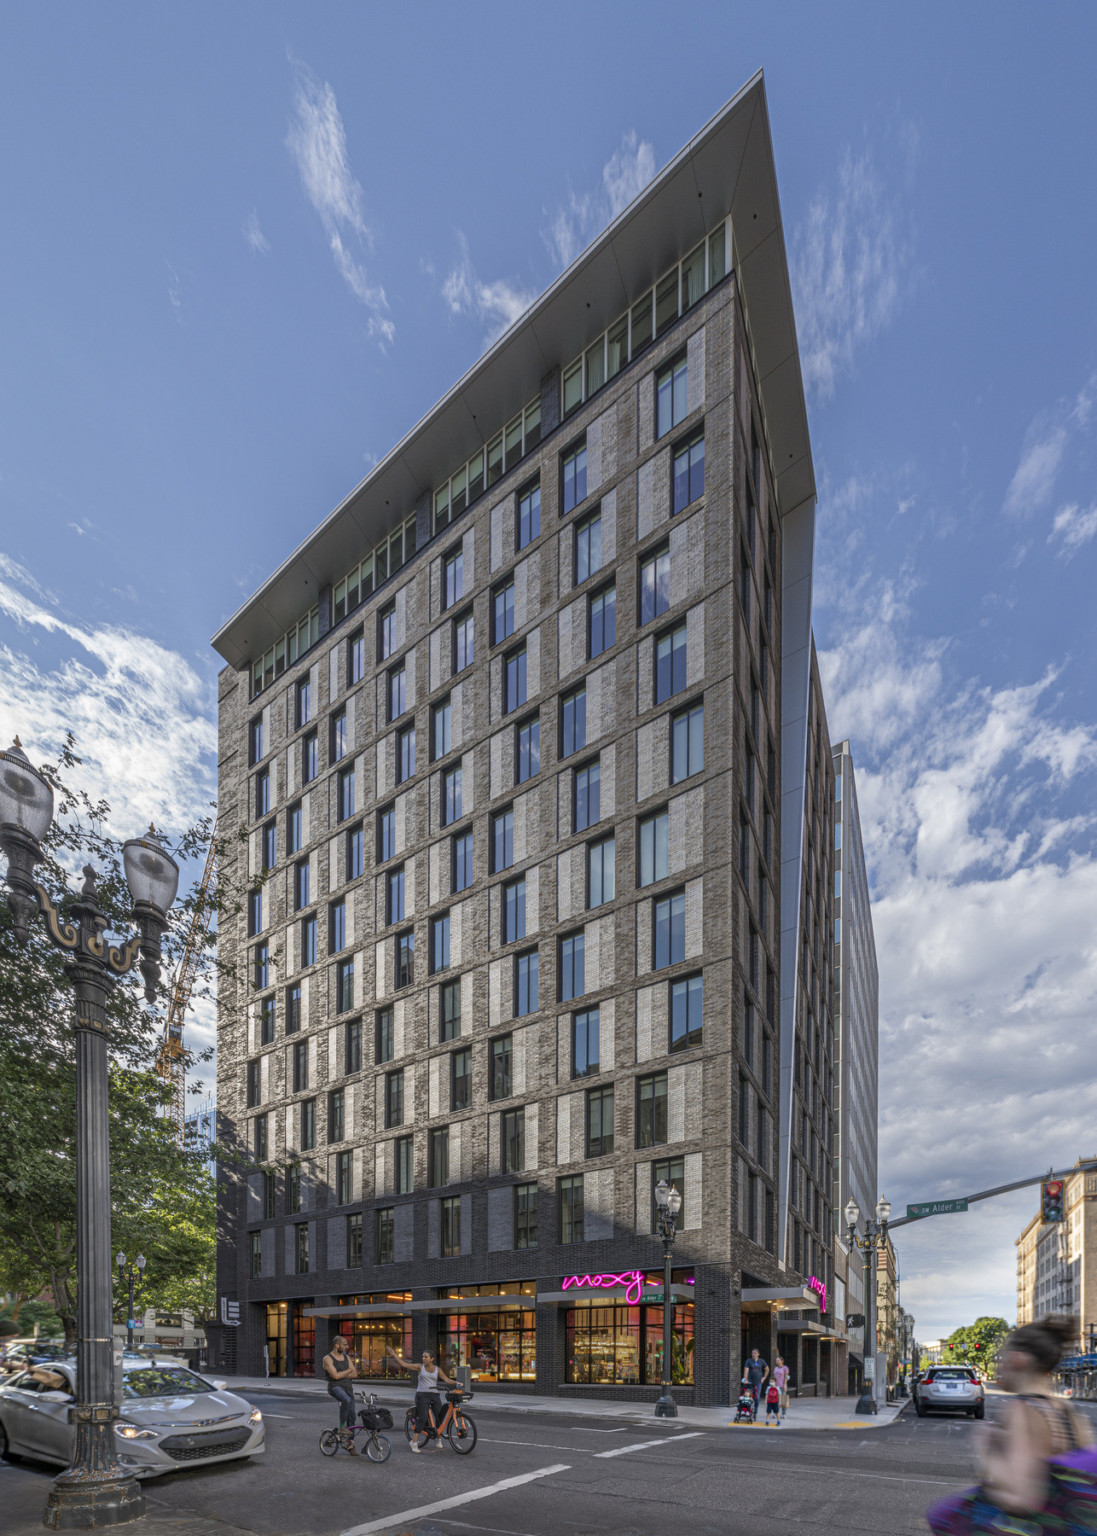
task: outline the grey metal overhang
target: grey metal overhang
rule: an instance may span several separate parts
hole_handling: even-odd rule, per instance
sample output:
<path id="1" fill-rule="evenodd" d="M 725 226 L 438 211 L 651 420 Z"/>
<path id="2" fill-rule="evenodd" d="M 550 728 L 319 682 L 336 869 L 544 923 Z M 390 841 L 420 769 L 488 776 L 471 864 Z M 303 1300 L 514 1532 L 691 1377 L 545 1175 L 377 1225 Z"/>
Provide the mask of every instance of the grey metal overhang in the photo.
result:
<path id="1" fill-rule="evenodd" d="M 744 1287 L 741 1293 L 741 1305 L 744 1310 L 800 1310 L 808 1307 L 819 1311 L 819 1295 L 807 1285 L 788 1287 Z"/>
<path id="2" fill-rule="evenodd" d="M 242 669 L 302 616 L 323 586 L 337 580 L 387 532 L 410 515 L 421 492 L 432 488 L 499 430 L 537 392 L 541 377 L 570 360 L 729 211 L 732 219 L 733 260 L 754 350 L 782 515 L 815 493 L 813 466 L 763 75 L 760 70 L 701 130 L 610 225 L 345 498 L 213 637 L 212 645 L 231 666 Z"/>

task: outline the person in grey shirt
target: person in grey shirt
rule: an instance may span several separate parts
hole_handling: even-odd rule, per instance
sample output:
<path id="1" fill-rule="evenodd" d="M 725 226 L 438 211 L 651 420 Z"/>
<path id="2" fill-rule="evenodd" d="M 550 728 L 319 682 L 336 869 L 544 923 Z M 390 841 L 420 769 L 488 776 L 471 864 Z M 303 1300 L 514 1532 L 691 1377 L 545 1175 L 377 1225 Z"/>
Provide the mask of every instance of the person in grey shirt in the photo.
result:
<path id="1" fill-rule="evenodd" d="M 425 1433 L 432 1434 L 434 1428 L 441 1420 L 443 1411 L 438 1387 L 439 1381 L 448 1386 L 458 1385 L 436 1363 L 434 1356 L 428 1351 L 424 1351 L 421 1365 L 410 1362 L 389 1348 L 386 1353 L 403 1370 L 417 1374 L 415 1401 L 417 1433 L 410 1446 L 413 1453 L 420 1453 L 419 1436 Z M 443 1449 L 442 1442 L 435 1436 L 433 1442 L 435 1449 Z"/>

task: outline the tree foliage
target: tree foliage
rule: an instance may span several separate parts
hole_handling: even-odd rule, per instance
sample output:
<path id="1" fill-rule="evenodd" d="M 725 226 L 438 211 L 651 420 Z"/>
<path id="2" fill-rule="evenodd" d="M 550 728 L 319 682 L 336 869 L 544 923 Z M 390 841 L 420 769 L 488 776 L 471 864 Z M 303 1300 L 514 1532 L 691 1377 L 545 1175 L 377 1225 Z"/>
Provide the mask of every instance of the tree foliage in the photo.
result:
<path id="1" fill-rule="evenodd" d="M 993 1368 L 998 1352 L 1011 1330 L 1006 1320 L 1000 1317 L 982 1316 L 969 1325 L 956 1329 L 943 1344 L 941 1355 L 941 1364 L 965 1364 L 988 1371 Z"/>

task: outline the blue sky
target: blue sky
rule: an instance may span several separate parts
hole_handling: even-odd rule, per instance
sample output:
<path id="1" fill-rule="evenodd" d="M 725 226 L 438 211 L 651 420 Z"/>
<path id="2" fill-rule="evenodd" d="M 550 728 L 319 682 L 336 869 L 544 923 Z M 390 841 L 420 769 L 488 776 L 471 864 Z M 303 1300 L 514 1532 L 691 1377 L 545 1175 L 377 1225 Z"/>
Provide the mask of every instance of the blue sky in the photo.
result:
<path id="1" fill-rule="evenodd" d="M 882 980 L 882 1182 L 894 1204 L 991 1185 L 1095 1150 L 1092 1033 L 1097 976 L 1092 798 L 1097 736 L 1092 590 L 1097 554 L 1097 310 L 1092 299 L 1097 113 L 1090 72 L 1097 18 L 1084 6 L 692 6 L 671 20 L 664 7 L 176 5 L 5 5 L 0 70 L 0 335 L 0 727 L 45 754 L 73 720 L 93 786 L 113 798 L 122 832 L 153 815 L 178 827 L 213 796 L 214 629 L 605 222 L 760 65 L 766 77 L 820 486 L 816 624 L 834 736 L 853 736 L 874 886 Z M 903 1235 L 904 1298 L 928 1338 L 986 1310 L 1013 1315 L 1013 1239 L 1033 1204 L 1023 1195 Z"/>

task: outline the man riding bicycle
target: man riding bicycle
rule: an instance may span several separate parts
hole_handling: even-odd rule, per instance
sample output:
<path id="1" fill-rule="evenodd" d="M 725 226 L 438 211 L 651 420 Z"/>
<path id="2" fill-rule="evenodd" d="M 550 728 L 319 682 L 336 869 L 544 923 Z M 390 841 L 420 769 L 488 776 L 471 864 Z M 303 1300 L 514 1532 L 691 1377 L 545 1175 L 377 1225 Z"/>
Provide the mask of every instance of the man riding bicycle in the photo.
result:
<path id="1" fill-rule="evenodd" d="M 420 1453 L 421 1448 L 418 1441 L 419 1434 L 428 1433 L 440 1422 L 443 1411 L 438 1386 L 439 1381 L 451 1387 L 458 1384 L 436 1364 L 433 1354 L 424 1350 L 421 1366 L 406 1360 L 390 1347 L 387 1351 L 388 1356 L 403 1370 L 418 1374 L 415 1398 L 416 1422 L 416 1436 L 410 1443 L 411 1452 Z M 433 1442 L 435 1449 L 440 1450 L 444 1448 L 441 1440 L 435 1437 Z M 431 1420 L 432 1409 L 434 1414 L 433 1427 Z"/>
<path id="2" fill-rule="evenodd" d="M 351 1383 L 358 1373 L 354 1362 L 347 1352 L 347 1339 L 338 1334 L 333 1340 L 331 1352 L 323 1358 L 323 1368 L 328 1380 L 327 1393 L 338 1401 L 340 1409 L 340 1427 L 342 1443 L 352 1456 L 358 1454 L 350 1428 L 355 1424 L 355 1399 Z"/>

